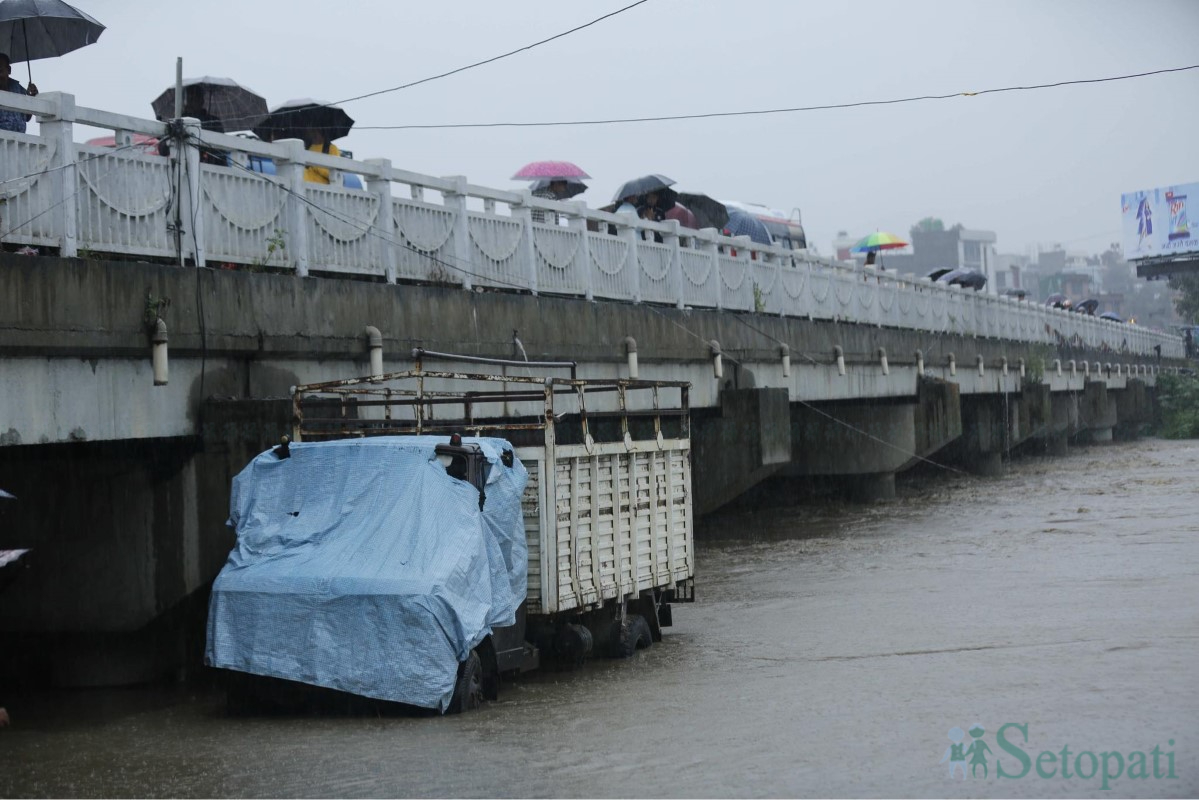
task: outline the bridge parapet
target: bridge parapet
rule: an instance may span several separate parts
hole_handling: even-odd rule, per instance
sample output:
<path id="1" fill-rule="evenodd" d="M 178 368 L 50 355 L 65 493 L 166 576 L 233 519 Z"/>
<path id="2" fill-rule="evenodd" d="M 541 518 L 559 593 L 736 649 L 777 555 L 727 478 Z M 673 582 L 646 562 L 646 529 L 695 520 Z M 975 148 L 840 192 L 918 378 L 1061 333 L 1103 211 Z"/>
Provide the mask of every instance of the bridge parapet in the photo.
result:
<path id="1" fill-rule="evenodd" d="M 461 177 L 435 177 L 393 168 L 386 159 L 356 161 L 304 150 L 297 141 L 268 143 L 186 127 L 187 139 L 174 142 L 170 158 L 135 147 L 131 135 L 167 136 L 166 124 L 79 106 L 69 94 L 46 93 L 35 98 L 0 92 L 0 107 L 36 114 L 42 124 L 39 136 L 0 132 L 0 197 L 5 201 L 0 229 L 6 241 L 56 249 L 65 257 L 84 251 L 175 260 L 200 266 L 219 263 L 294 273 L 511 291 L 824 320 L 1142 355 L 1183 356 L 1183 339 L 1134 326 L 826 259 L 809 253 L 679 227 L 676 222 L 655 223 L 517 192 L 474 185 Z M 73 143 L 76 125 L 114 130 L 118 148 Z M 301 175 L 308 164 L 329 169 L 336 178 L 331 186 L 303 182 Z M 228 152 L 228 166 L 199 163 L 198 146 Z M 362 189 L 342 186 L 342 175 L 360 175 Z"/>

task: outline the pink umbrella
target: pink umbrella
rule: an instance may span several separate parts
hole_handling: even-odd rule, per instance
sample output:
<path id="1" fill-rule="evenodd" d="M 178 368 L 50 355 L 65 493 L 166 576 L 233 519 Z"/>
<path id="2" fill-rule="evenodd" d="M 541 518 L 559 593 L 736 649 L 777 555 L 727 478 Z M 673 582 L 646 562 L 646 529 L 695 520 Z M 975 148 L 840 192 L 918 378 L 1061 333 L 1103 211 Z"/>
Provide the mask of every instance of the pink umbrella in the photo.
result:
<path id="1" fill-rule="evenodd" d="M 131 137 L 131 142 L 134 149 L 142 150 L 149 153 L 157 153 L 157 149 L 158 139 L 152 136 L 134 133 Z M 87 140 L 85 144 L 96 146 L 117 147 L 116 136 L 104 136 Z"/>
<path id="2" fill-rule="evenodd" d="M 676 202 L 673 207 L 664 214 L 665 219 L 676 219 L 682 227 L 699 230 L 700 226 L 693 212 L 685 206 Z"/>
<path id="3" fill-rule="evenodd" d="M 575 164 L 565 161 L 540 161 L 528 163 L 512 176 L 514 180 L 559 179 L 591 179 L 589 175 Z"/>

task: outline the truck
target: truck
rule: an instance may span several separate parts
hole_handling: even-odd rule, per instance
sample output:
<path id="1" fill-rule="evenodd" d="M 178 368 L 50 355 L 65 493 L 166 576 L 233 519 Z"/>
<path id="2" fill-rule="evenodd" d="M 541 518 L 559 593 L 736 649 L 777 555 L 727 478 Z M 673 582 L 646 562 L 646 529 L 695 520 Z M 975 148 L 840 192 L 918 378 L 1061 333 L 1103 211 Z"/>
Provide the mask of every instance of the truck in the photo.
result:
<path id="1" fill-rule="evenodd" d="M 571 666 L 594 656 L 627 657 L 659 640 L 672 622 L 672 604 L 694 601 L 695 560 L 690 459 L 689 383 L 577 377 L 574 362 L 528 362 L 414 350 L 411 370 L 294 387 L 290 436 L 257 457 L 234 480 L 229 524 L 237 530 L 238 542 L 212 588 L 205 661 L 227 673 L 231 708 L 320 691 L 458 714 L 499 696 L 501 681 L 550 661 Z M 473 373 L 443 368 L 468 362 Z"/>

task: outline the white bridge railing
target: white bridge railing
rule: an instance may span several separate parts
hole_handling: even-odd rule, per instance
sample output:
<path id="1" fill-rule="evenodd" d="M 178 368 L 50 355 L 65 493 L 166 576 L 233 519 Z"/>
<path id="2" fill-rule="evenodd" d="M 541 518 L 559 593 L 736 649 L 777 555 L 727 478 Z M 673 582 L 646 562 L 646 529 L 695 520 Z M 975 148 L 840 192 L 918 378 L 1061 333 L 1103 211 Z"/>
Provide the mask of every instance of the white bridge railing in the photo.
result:
<path id="1" fill-rule="evenodd" d="M 1067 344 L 1143 355 L 1184 356 L 1182 338 L 1139 327 L 834 261 L 736 238 L 597 211 L 580 202 L 556 202 L 517 192 L 472 185 L 460 177 L 432 177 L 393 168 L 386 159 L 355 161 L 306 151 L 298 140 L 270 143 L 208 132 L 189 121 L 188 131 L 211 148 L 227 151 L 235 167 L 201 163 L 197 147 L 185 146 L 182 158 L 164 157 L 133 147 L 97 147 L 74 142 L 77 124 L 114 132 L 119 146 L 135 134 L 163 135 L 164 123 L 75 106 L 72 95 L 46 92 L 35 99 L 0 91 L 0 107 L 37 115 L 40 135 L 0 132 L 0 235 L 4 242 L 58 249 L 65 257 L 84 251 L 159 257 L 204 265 L 224 263 L 290 270 L 301 276 L 315 272 L 478 287 L 822 319 L 1049 344 Z M 303 173 L 308 164 L 363 176 L 363 190 L 304 182 Z M 275 175 L 251 171 L 247 165 L 266 157 L 274 162 Z"/>

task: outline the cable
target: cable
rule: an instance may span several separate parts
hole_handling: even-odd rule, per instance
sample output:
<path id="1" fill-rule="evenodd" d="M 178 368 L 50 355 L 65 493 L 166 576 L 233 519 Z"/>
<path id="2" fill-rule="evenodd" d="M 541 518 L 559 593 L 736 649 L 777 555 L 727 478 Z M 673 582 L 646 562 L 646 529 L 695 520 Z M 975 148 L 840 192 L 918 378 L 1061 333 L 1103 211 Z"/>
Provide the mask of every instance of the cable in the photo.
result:
<path id="1" fill-rule="evenodd" d="M 564 37 L 594 25 L 605 20 L 630 10 L 649 1 L 647 0 L 638 0 L 629 5 L 599 17 L 586 23 L 550 37 L 499 55 L 442 73 L 394 87 L 336 101 L 338 105 L 405 89 L 459 73 L 503 59 Z"/>
<path id="2" fill-rule="evenodd" d="M 14 232 L 28 225 L 62 205 L 69 201 L 74 199 L 82 190 L 84 186 L 77 186 L 75 190 L 62 199 L 52 204 L 38 213 L 19 224 L 4 231 L 0 232 L 0 240 L 6 238 Z M 117 169 L 118 165 L 114 164 L 111 168 L 100 176 L 100 178 L 105 178 Z M 73 163 L 72 165 L 77 166 L 93 159 L 86 159 L 88 160 Z M 101 155 L 108 155 L 111 153 L 105 153 Z"/>
<path id="3" fill-rule="evenodd" d="M 55 167 L 2 180 L 0 180 L 0 186 L 10 183 L 50 174 L 67 168 L 73 166 L 78 166 L 100 158 L 106 157 L 118 152 L 136 147 L 140 147 L 143 145 L 136 143 L 129 144 L 107 150 L 105 152 L 94 154 L 84 159 L 72 162 Z"/>
<path id="4" fill-rule="evenodd" d="M 740 111 L 714 112 L 662 116 L 564 121 L 472 123 L 414 124 L 383 126 L 356 125 L 355 130 L 383 130 L 533 127 L 602 125 L 752 116 L 845 109 L 851 108 L 892 105 L 925 101 L 945 100 L 963 97 L 972 97 L 1006 92 L 1029 91 L 1067 86 L 1101 83 L 1141 78 L 1155 75 L 1199 69 L 1199 64 L 1110 77 L 1061 81 L 1023 86 L 1013 86 L 985 89 L 972 92 L 958 92 L 936 95 L 922 95 L 883 100 L 873 100 L 810 106 Z"/>
<path id="5" fill-rule="evenodd" d="M 394 92 L 430 82 L 495 62 L 570 35 L 637 7 L 650 0 L 638 0 L 628 5 L 583 24 L 549 37 L 493 57 L 397 86 L 339 100 L 324 104 L 313 104 L 313 108 L 326 108 Z M 239 122 L 258 121 L 261 117 L 244 117 L 224 120 L 225 124 Z M 309 126 L 316 130 L 324 129 L 319 126 Z"/>
<path id="6" fill-rule="evenodd" d="M 204 405 L 205 399 L 204 390 L 207 356 L 206 329 L 201 280 L 201 270 L 197 262 L 194 266 L 196 277 L 196 307 L 198 330 L 200 335 L 201 355 L 201 368 L 199 384 L 197 415 L 197 433 L 203 443 Z M 196 203 L 191 203 L 191 234 L 193 241 L 193 258 L 199 255 L 200 248 L 196 234 L 198 208 Z M 177 159 L 182 162 L 188 186 L 189 196 L 193 193 L 192 176 L 186 153 L 181 149 Z"/>
<path id="7" fill-rule="evenodd" d="M 796 398 L 795 402 L 835 422 L 872 440 L 885 445 L 905 455 L 912 457 L 936 467 L 962 475 L 969 476 L 969 473 L 944 464 L 939 463 L 880 438 L 847 422 L 843 421 L 805 401 Z"/>
<path id="8" fill-rule="evenodd" d="M 396 240 L 375 226 L 367 223 L 364 228 L 361 221 L 332 211 L 317 204 L 305 196 L 295 192 L 289 187 L 279 182 L 269 181 L 288 195 L 295 197 L 306 205 L 332 218 L 346 223 L 369 235 L 399 248 L 407 250 L 432 262 L 462 274 L 499 284 L 506 287 L 524 291 L 532 291 L 527 285 L 507 281 L 490 275 L 484 275 L 450 263 L 438 257 L 425 252 L 405 242 Z M 268 180 L 265 175 L 242 165 L 234 163 L 237 168 L 264 181 Z"/>

